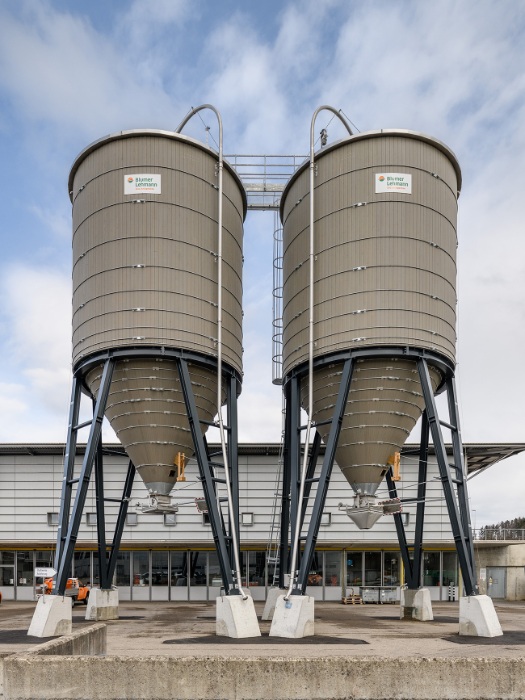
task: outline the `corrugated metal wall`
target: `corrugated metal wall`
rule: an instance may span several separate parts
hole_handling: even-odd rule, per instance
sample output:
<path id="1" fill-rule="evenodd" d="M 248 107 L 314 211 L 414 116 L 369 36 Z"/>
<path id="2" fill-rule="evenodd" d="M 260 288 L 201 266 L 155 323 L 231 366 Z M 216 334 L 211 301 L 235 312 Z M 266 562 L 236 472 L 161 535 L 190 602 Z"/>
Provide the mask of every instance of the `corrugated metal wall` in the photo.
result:
<path id="1" fill-rule="evenodd" d="M 358 135 L 317 154 L 315 185 L 315 254 L 314 329 L 316 357 L 342 349 L 391 345 L 425 348 L 437 351 L 454 361 L 456 334 L 456 229 L 459 168 L 453 155 L 439 143 L 415 134 L 386 132 Z M 284 375 L 308 359 L 309 211 L 309 169 L 305 165 L 286 190 L 282 199 L 283 239 Z M 398 173 L 411 176 L 411 194 L 397 191 L 376 192 L 376 175 Z"/>
<path id="2" fill-rule="evenodd" d="M 62 455 L 28 455 L 0 455 L 0 550 L 5 543 L 24 543 L 56 545 L 56 528 L 47 525 L 47 512 L 59 512 L 62 475 Z M 165 526 L 162 515 L 138 514 L 138 525 L 124 527 L 123 546 L 142 543 L 150 547 L 156 547 L 204 544 L 213 549 L 211 526 L 205 525 L 193 502 L 194 497 L 202 497 L 202 488 L 197 479 L 197 467 L 192 459 L 187 468 L 187 482 L 176 487 L 172 495 L 175 503 L 182 503 L 176 516 L 176 526 Z M 274 495 L 279 486 L 277 482 L 278 458 L 264 455 L 241 455 L 239 459 L 240 483 L 240 512 L 254 512 L 254 525 L 241 527 L 241 544 L 265 546 L 272 521 Z M 376 542 L 390 542 L 397 547 L 397 539 L 393 520 L 390 516 L 381 518 L 371 531 L 360 531 L 338 507 L 339 502 L 349 503 L 354 495 L 340 471 L 333 470 L 325 508 L 331 515 L 331 524 L 320 528 L 319 543 L 325 545 L 372 544 Z M 431 478 L 439 473 L 434 458 L 430 456 L 425 519 L 425 540 L 435 542 L 450 542 L 452 536 L 440 482 Z M 106 497 L 120 497 L 127 467 L 127 457 L 123 455 L 107 455 L 104 462 Z M 397 484 L 401 497 L 415 497 L 417 493 L 417 456 L 405 456 L 402 461 L 402 481 Z M 96 542 L 96 526 L 87 526 L 85 514 L 79 532 L 79 544 Z M 147 493 L 140 481 L 136 481 L 130 503 L 146 499 Z M 107 526 L 109 531 L 114 527 L 118 505 L 107 503 Z M 87 495 L 85 512 L 95 512 L 95 492 L 92 484 Z M 404 510 L 411 514 L 407 532 L 409 537 L 414 535 L 415 505 L 407 505 Z"/>
<path id="3" fill-rule="evenodd" d="M 73 364 L 89 354 L 108 348 L 143 345 L 182 348 L 216 356 L 217 320 L 217 228 L 218 206 L 216 166 L 218 158 L 211 150 L 179 136 L 146 131 L 109 137 L 79 156 L 73 167 L 70 179 L 73 205 Z M 244 191 L 230 169 L 225 168 L 223 217 L 224 361 L 240 372 L 242 368 L 242 227 L 245 210 Z M 160 175 L 161 193 L 124 194 L 125 178 L 139 173 Z"/>

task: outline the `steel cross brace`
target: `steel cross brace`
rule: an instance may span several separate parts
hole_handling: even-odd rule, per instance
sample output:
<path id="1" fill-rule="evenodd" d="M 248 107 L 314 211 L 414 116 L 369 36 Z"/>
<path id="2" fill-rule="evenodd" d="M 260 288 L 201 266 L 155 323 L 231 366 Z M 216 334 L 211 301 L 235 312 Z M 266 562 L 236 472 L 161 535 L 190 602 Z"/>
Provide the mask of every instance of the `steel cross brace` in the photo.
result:
<path id="1" fill-rule="evenodd" d="M 223 519 L 222 512 L 219 508 L 216 496 L 216 484 L 209 457 L 205 439 L 202 432 L 187 362 L 182 358 L 177 358 L 176 361 L 190 428 L 195 449 L 196 457 L 201 479 L 220 567 L 226 595 L 240 595 L 239 586 L 242 584 L 234 579 L 234 569 L 232 560 L 231 537 L 227 534 Z M 236 387 L 236 382 L 230 381 L 227 385 L 228 396 L 227 401 L 227 406 L 233 413 L 228 415 L 229 431 L 232 438 L 237 435 L 237 427 L 232 424 L 232 420 L 237 418 L 236 402 L 237 394 L 232 388 Z M 233 496 L 234 488 L 232 495 L 237 512 L 229 515 L 234 521 L 238 522 L 238 489 L 236 498 Z M 236 458 L 237 448 L 229 446 L 229 460 Z M 237 464 L 232 467 L 232 474 L 238 475 Z"/>
<path id="2" fill-rule="evenodd" d="M 447 379 L 446 386 L 451 424 L 447 427 L 451 429 L 455 473 L 459 478 L 453 478 L 445 446 L 426 359 L 419 358 L 417 365 L 425 403 L 426 412 L 437 460 L 446 503 L 463 579 L 466 596 L 477 595 L 474 573 L 474 564 L 473 547 L 468 506 L 465 467 L 460 433 L 455 386 L 453 378 Z M 457 494 L 454 489 L 455 480 L 458 484 Z"/>

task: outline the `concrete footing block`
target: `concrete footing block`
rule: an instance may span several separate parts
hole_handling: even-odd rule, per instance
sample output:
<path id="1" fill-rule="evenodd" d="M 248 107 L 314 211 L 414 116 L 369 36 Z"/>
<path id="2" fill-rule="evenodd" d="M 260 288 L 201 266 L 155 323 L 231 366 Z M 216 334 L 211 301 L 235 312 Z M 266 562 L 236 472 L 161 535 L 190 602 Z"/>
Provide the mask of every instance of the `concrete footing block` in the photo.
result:
<path id="1" fill-rule="evenodd" d="M 416 590 L 408 589 L 401 589 L 400 619 L 413 619 L 421 621 L 430 621 L 434 620 L 430 592 L 427 588 L 421 588 Z"/>
<path id="2" fill-rule="evenodd" d="M 221 596 L 216 599 L 216 634 L 219 636 L 226 636 L 232 638 L 241 638 L 260 637 L 261 635 L 254 606 L 253 599 L 249 595 L 245 599 L 240 595 L 233 595 L 231 596 Z"/>
<path id="3" fill-rule="evenodd" d="M 270 636 L 279 637 L 292 638 L 296 639 L 314 635 L 314 598 L 307 596 L 291 596 L 286 601 L 284 595 L 280 595 L 276 601 L 275 610 L 270 631 Z"/>
<path id="4" fill-rule="evenodd" d="M 460 605 L 459 634 L 464 636 L 494 637 L 504 635 L 494 607 L 492 599 L 486 595 L 479 595 L 477 596 L 468 596 L 460 598 Z"/>
<path id="5" fill-rule="evenodd" d="M 88 620 L 102 621 L 119 619 L 119 598 L 117 589 L 105 590 L 94 588 L 90 590 L 85 619 Z"/>
<path id="6" fill-rule="evenodd" d="M 261 619 L 264 621 L 272 620 L 274 615 L 276 602 L 279 596 L 284 594 L 286 592 L 284 590 L 277 587 L 273 587 L 269 589 L 268 594 L 265 605 L 262 615 Z"/>
<path id="7" fill-rule="evenodd" d="M 72 630 L 72 599 L 69 597 L 65 597 L 54 595 L 43 595 L 39 597 L 37 604 L 28 632 L 29 636 L 44 638 L 71 634 Z"/>

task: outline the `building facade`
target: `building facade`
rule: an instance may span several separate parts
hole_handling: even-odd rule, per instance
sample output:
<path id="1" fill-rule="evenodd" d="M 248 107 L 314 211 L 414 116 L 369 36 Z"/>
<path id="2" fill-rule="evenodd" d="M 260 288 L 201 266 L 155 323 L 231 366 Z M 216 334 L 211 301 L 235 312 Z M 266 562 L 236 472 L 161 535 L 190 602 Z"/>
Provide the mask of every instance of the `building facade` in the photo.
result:
<path id="1" fill-rule="evenodd" d="M 188 461 L 185 480 L 172 491 L 172 502 L 179 509 L 173 514 L 142 513 L 140 505 L 146 503 L 147 492 L 139 478 L 135 481 L 113 583 L 119 588 L 120 600 L 210 601 L 220 594 L 222 582 L 207 514 L 199 511 L 194 500 L 203 496 L 195 460 Z M 64 445 L 25 445 L 0 445 L 0 587 L 4 600 L 35 600 L 35 567 L 53 565 L 62 484 Z M 336 600 L 350 592 L 369 588 L 372 594 L 398 599 L 404 577 L 396 532 L 392 516 L 383 516 L 370 531 L 359 530 L 338 505 L 352 502 L 353 492 L 338 468 L 334 466 L 307 592 L 318 600 Z M 278 542 L 281 489 L 280 445 L 244 444 L 239 446 L 240 534 L 243 586 L 248 587 L 255 600 L 265 600 L 268 588 L 274 584 L 274 565 Z M 446 600 L 461 593 L 461 577 L 435 457 L 429 455 L 422 580 L 434 600 Z M 98 572 L 95 488 L 91 483 L 74 556 L 72 574 L 91 586 L 98 585 Z M 403 518 L 409 542 L 414 535 L 418 472 L 418 449 L 407 445 L 401 456 L 401 479 L 397 484 L 399 498 L 415 500 L 403 505 Z M 106 445 L 104 461 L 105 495 L 110 498 L 120 498 L 129 460 L 120 446 Z M 466 445 L 469 471 L 486 467 L 505 456 L 521 451 L 525 446 Z M 525 597 L 525 576 L 523 566 L 515 565 L 521 554 L 505 554 L 499 542 L 497 558 L 518 599 Z M 108 502 L 106 513 L 107 538 L 110 543 L 119 505 Z M 485 552 L 482 569 L 490 567 L 489 548 L 478 550 Z M 506 588 L 493 597 L 513 597 Z M 83 448 L 79 446 L 76 460 L 81 467 Z M 380 496 L 389 497 L 385 484 Z"/>

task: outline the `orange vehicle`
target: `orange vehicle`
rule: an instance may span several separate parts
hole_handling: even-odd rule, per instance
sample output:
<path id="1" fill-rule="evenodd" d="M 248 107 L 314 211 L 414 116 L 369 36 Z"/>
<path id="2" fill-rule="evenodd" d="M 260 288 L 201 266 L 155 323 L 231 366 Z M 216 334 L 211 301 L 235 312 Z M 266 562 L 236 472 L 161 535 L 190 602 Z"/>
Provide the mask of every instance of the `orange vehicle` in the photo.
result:
<path id="1" fill-rule="evenodd" d="M 81 602 L 87 606 L 90 588 L 86 586 L 77 578 L 69 578 L 67 581 L 65 595 L 72 598 L 74 604 L 77 602 Z M 41 586 L 40 592 L 44 594 L 51 594 L 53 587 L 53 578 L 46 578 Z"/>

